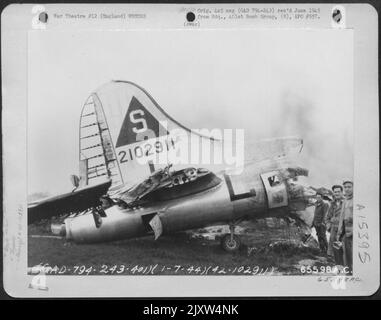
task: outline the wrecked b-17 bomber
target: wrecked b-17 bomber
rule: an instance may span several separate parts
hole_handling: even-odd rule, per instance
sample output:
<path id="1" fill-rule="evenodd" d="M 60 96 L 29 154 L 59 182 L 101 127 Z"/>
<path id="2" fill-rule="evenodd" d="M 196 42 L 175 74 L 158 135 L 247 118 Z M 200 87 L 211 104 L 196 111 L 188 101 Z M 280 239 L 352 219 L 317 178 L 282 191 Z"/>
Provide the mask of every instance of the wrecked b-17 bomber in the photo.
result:
<path id="1" fill-rule="evenodd" d="M 297 138 L 270 139 L 245 149 L 245 161 L 238 167 L 221 164 L 212 164 L 199 166 L 171 164 L 170 153 L 178 154 L 180 149 L 189 147 L 183 141 L 193 137 L 209 143 L 215 150 L 222 149 L 223 141 L 199 134 L 186 128 L 166 114 L 145 90 L 130 82 L 114 81 L 101 87 L 92 94 L 83 107 L 80 123 L 80 177 L 73 176 L 74 189 L 71 193 L 31 203 L 28 209 L 28 220 L 30 224 L 38 219 L 73 213 L 60 224 L 52 224 L 52 231 L 78 243 L 89 243 L 121 240 L 153 234 L 156 239 L 165 234 L 216 225 L 229 225 L 231 231 L 221 239 L 221 246 L 230 253 L 239 249 L 241 241 L 234 231 L 236 226 L 243 221 L 272 217 L 292 217 L 299 223 L 305 223 L 304 217 L 307 207 L 313 205 L 316 191 L 302 180 L 309 174 L 307 170 L 291 163 L 288 156 L 292 152 L 301 152 L 303 141 Z M 161 161 L 153 161 L 153 156 L 161 156 Z"/>

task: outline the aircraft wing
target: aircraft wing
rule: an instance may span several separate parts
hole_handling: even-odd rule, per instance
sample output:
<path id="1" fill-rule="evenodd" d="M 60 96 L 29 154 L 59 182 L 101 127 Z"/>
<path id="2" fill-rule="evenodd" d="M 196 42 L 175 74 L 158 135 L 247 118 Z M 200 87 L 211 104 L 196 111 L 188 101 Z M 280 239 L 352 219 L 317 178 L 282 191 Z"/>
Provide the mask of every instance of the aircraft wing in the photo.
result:
<path id="1" fill-rule="evenodd" d="M 78 212 L 100 204 L 99 198 L 106 193 L 111 185 L 111 180 L 94 185 L 84 187 L 69 193 L 51 197 L 33 202 L 28 205 L 28 224 L 44 219 L 60 215 L 71 212 Z"/>

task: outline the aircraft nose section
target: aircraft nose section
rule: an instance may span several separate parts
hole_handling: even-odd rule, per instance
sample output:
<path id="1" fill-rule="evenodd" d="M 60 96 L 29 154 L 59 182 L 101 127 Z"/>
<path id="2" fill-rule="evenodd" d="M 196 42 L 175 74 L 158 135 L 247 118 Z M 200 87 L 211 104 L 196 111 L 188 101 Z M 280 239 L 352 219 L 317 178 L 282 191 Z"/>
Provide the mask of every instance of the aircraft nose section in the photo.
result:
<path id="1" fill-rule="evenodd" d="M 289 205 L 291 210 L 296 211 L 303 211 L 308 207 L 314 204 L 316 195 L 316 191 L 312 188 L 303 184 L 297 180 L 289 182 Z"/>

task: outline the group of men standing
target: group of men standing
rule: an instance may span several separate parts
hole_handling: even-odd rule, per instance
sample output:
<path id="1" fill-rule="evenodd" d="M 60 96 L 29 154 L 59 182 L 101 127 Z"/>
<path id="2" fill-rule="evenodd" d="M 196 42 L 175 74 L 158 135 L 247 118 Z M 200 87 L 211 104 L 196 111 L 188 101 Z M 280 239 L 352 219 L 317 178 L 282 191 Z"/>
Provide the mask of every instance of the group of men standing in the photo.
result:
<path id="1" fill-rule="evenodd" d="M 314 220 L 312 226 L 316 231 L 319 243 L 320 250 L 324 253 L 334 258 L 336 265 L 342 265 L 349 268 L 352 272 L 353 260 L 353 181 L 347 180 L 341 185 L 336 185 L 332 186 L 333 195 L 333 199 L 330 204 L 323 200 L 324 195 L 320 192 L 317 193 L 317 200 L 315 206 Z M 330 232 L 329 243 L 327 240 L 326 231 Z"/>

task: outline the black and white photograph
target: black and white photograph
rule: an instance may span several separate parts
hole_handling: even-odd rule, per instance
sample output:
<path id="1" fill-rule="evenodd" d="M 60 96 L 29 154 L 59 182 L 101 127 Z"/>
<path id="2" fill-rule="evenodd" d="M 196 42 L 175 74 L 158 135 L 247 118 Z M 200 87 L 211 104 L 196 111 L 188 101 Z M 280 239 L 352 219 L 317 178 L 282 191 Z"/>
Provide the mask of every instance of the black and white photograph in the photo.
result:
<path id="1" fill-rule="evenodd" d="M 179 288 L 181 281 L 237 281 L 233 289 L 239 291 L 240 281 L 260 281 L 264 291 L 256 288 L 256 295 L 267 292 L 266 281 L 279 281 L 283 294 L 294 292 L 284 284 L 292 279 L 312 281 L 322 289 L 315 294 L 345 294 L 346 287 L 364 285 L 360 275 L 366 263 L 378 263 L 379 258 L 369 253 L 369 235 L 365 232 L 371 218 L 364 215 L 367 200 L 356 200 L 357 189 L 367 181 L 373 186 L 378 177 L 378 164 L 366 179 L 358 174 L 361 159 L 357 154 L 359 141 L 369 141 L 368 149 L 375 141 L 358 137 L 356 90 L 363 90 L 357 76 L 355 40 L 356 29 L 350 28 L 352 8 L 330 5 L 235 5 L 110 6 L 39 6 L 33 10 L 37 20 L 27 33 L 24 78 L 26 88 L 23 130 L 19 146 L 24 167 L 16 176 L 25 174 L 20 193 L 25 191 L 25 203 L 18 206 L 14 219 L 24 226 L 17 231 L 25 234 L 15 261 L 22 259 L 30 293 L 47 294 L 55 285 L 63 295 L 71 294 L 57 282 L 91 277 L 91 282 L 121 280 L 142 285 L 137 294 L 150 295 L 155 281 Z M 7 244 L 15 255 L 11 237 Z M 173 21 L 159 22 L 173 14 Z M 364 81 L 374 81 L 364 72 Z M 376 103 L 369 94 L 369 105 Z M 370 124 L 369 131 L 378 136 Z M 248 286 L 243 295 L 251 294 Z M 354 210 L 361 216 L 354 219 Z M 378 198 L 372 200 L 378 208 Z"/>

